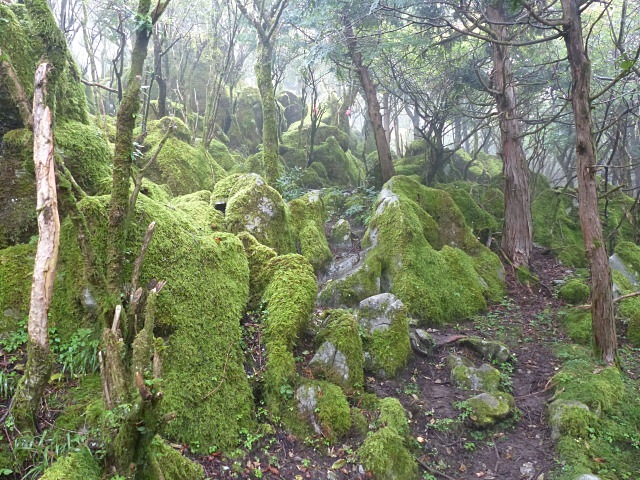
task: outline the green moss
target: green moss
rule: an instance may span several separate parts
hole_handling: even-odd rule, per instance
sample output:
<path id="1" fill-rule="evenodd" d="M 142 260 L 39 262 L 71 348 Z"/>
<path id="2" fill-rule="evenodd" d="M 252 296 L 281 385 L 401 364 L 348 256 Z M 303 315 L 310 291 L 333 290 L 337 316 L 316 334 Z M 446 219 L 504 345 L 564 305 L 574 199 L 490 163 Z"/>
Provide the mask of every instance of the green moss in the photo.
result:
<path id="1" fill-rule="evenodd" d="M 590 295 L 590 289 L 583 279 L 576 278 L 570 280 L 560 287 L 558 291 L 558 297 L 570 304 L 575 305 L 584 304 L 588 299 Z"/>
<path id="2" fill-rule="evenodd" d="M 313 369 L 329 380 L 346 388 L 352 389 L 360 387 L 364 384 L 363 373 L 363 348 L 357 321 L 349 311 L 343 310 L 330 310 L 324 313 L 325 318 L 323 326 L 316 339 L 316 344 L 320 345 L 325 342 L 329 342 L 346 357 L 346 365 L 348 369 L 348 379 L 341 377 L 334 369 L 324 369 L 322 365 Z"/>
<path id="3" fill-rule="evenodd" d="M 55 143 L 58 154 L 63 158 L 65 165 L 69 170 L 78 184 L 89 194 L 96 193 L 100 184 L 106 179 L 110 179 L 111 173 L 112 152 L 107 142 L 98 128 L 75 121 L 70 121 L 57 125 L 55 132 Z"/>
<path id="4" fill-rule="evenodd" d="M 27 317 L 30 299 L 30 293 L 35 255 L 35 245 L 18 245 L 0 250 L 0 335 L 14 331 L 18 326 L 18 321 Z"/>
<path id="5" fill-rule="evenodd" d="M 80 451 L 68 454 L 60 459 L 47 469 L 41 478 L 44 480 L 100 480 L 102 477 L 101 469 L 88 450 L 84 449 Z"/>
<path id="6" fill-rule="evenodd" d="M 201 191 L 171 199 L 168 203 L 189 216 L 192 220 L 194 224 L 201 232 L 216 231 L 222 230 L 224 223 L 224 215 L 213 207 L 210 202 L 210 191 Z"/>
<path id="7" fill-rule="evenodd" d="M 519 282 L 524 285 L 535 285 L 539 283 L 539 278 L 526 266 L 519 266 L 516 270 L 516 276 Z"/>
<path id="8" fill-rule="evenodd" d="M 252 234 L 260 243 L 273 248 L 280 254 L 291 253 L 295 251 L 295 236 L 291 222 L 289 209 L 278 192 L 266 184 L 262 178 L 255 174 L 235 174 L 226 178 L 216 186 L 213 191 L 211 200 L 213 204 L 221 202 L 226 204 L 225 219 L 226 229 L 234 233 L 246 231 Z"/>
<path id="9" fill-rule="evenodd" d="M 351 417 L 352 431 L 355 435 L 360 436 L 364 436 L 368 432 L 368 428 L 369 424 L 367 419 L 365 415 L 361 409 L 356 407 L 351 407 Z"/>
<path id="10" fill-rule="evenodd" d="M 280 145 L 280 154 L 283 162 L 286 167 L 290 169 L 303 169 L 307 167 L 307 151 L 303 148 L 298 148 L 294 146 Z"/>
<path id="11" fill-rule="evenodd" d="M 380 429 L 368 435 L 364 442 L 357 452 L 364 468 L 372 473 L 374 478 L 379 479 L 414 480 L 417 474 L 417 465 L 414 458 L 404 444 L 404 438 L 392 427 L 388 426 Z"/>
<path id="12" fill-rule="evenodd" d="M 258 306 L 262 298 L 265 289 L 270 279 L 270 272 L 267 265 L 270 260 L 277 256 L 276 251 L 271 248 L 261 244 L 250 234 L 246 232 L 239 232 L 238 237 L 243 245 L 249 264 L 250 273 L 249 296 L 248 307 L 253 308 Z"/>
<path id="13" fill-rule="evenodd" d="M 317 286 L 311 265 L 301 255 L 292 254 L 273 258 L 268 262 L 266 268 L 271 279 L 264 292 L 263 299 L 267 309 L 264 321 L 265 328 L 264 332 L 267 357 L 265 377 L 265 395 L 270 406 L 278 411 L 282 398 L 280 390 L 283 385 L 293 385 L 296 372 L 293 350 L 301 333 L 306 326 L 314 305 L 317 292 Z"/>
<path id="14" fill-rule="evenodd" d="M 257 152 L 258 145 L 262 143 L 262 111 L 260 94 L 257 88 L 245 87 L 238 92 L 238 96 L 234 99 L 235 105 L 235 109 L 231 116 L 231 123 L 229 131 L 227 133 L 230 147 L 240 151 L 246 156 Z"/>
<path id="15" fill-rule="evenodd" d="M 283 135 L 283 142 L 290 147 L 303 147 L 309 145 L 310 137 L 310 120 L 307 119 L 301 131 L 299 130 L 300 122 L 296 122 L 289 126 L 288 130 Z M 316 146 L 322 144 L 331 137 L 335 138 L 341 149 L 346 152 L 349 147 L 349 139 L 347 134 L 335 126 L 326 125 L 320 124 L 317 129 L 314 142 Z"/>
<path id="16" fill-rule="evenodd" d="M 448 192 L 464 216 L 465 220 L 467 226 L 471 227 L 474 233 L 479 236 L 485 236 L 499 229 L 498 223 L 494 217 L 489 213 L 481 208 L 474 199 L 463 186 L 462 182 L 454 184 L 445 184 L 438 187 Z"/>
<path id="17" fill-rule="evenodd" d="M 494 392 L 500 389 L 501 373 L 496 369 L 486 364 L 478 368 L 461 364 L 453 367 L 451 371 L 451 378 L 453 383 L 459 388 L 466 390 L 479 390 L 487 392 Z"/>
<path id="18" fill-rule="evenodd" d="M 616 367 L 600 367 L 585 359 L 576 359 L 566 362 L 560 372 L 553 376 L 553 382 L 556 387 L 556 393 L 554 398 L 579 401 L 597 413 L 601 412 L 610 413 L 617 407 L 624 397 L 625 391 L 622 375 Z"/>
<path id="19" fill-rule="evenodd" d="M 63 405 L 61 414 L 56 418 L 55 423 L 56 428 L 60 428 L 66 431 L 77 431 L 82 429 L 87 422 L 87 410 L 94 401 L 101 398 L 102 390 L 102 386 L 101 379 L 99 374 L 91 374 L 80 377 L 78 385 L 71 387 L 63 399 Z"/>
<path id="20" fill-rule="evenodd" d="M 627 268 L 629 268 L 636 277 L 640 277 L 640 248 L 635 243 L 629 242 L 621 242 L 616 245 L 615 252 L 624 263 Z"/>
<path id="21" fill-rule="evenodd" d="M 156 160 L 149 168 L 147 172 L 148 178 L 156 183 L 168 185 L 173 195 L 182 195 L 205 189 L 211 191 L 216 183 L 227 176 L 226 172 L 203 147 L 195 147 L 190 144 L 191 136 L 185 124 L 180 125 L 178 119 L 170 118 L 165 118 L 155 122 L 149 122 L 149 130 L 143 144 L 145 155 L 137 164 L 144 165 L 155 153 L 169 125 L 168 121 L 175 122 L 179 125 L 166 141 Z M 183 128 L 187 130 L 181 134 Z"/>
<path id="22" fill-rule="evenodd" d="M 598 425 L 598 417 L 588 409 L 586 405 L 575 401 L 557 400 L 549 406 L 549 422 L 552 427 L 552 438 L 564 435 L 575 437 L 588 438 L 589 433 L 595 431 Z"/>
<path id="23" fill-rule="evenodd" d="M 326 141 L 316 146 L 313 155 L 313 162 L 319 162 L 325 167 L 329 181 L 337 185 L 346 186 L 357 186 L 364 177 L 364 169 L 359 160 L 349 153 L 343 150 L 335 137 L 329 136 Z"/>
<path id="24" fill-rule="evenodd" d="M 491 393 L 485 393 L 469 398 L 466 402 L 471 411 L 470 419 L 476 427 L 485 428 L 495 424 L 498 421 L 507 417 L 512 414 L 513 408 L 515 408 L 515 403 L 513 398 L 510 394 L 502 392 L 495 392 Z"/>
<path id="25" fill-rule="evenodd" d="M 304 196 L 294 200 L 289 203 L 292 223 L 298 237 L 300 248 L 300 253 L 312 264 L 315 272 L 321 272 L 326 268 L 333 258 L 324 233 L 324 224 L 326 217 L 326 213 L 323 201 L 318 191 L 306 193 Z"/>
<path id="26" fill-rule="evenodd" d="M 171 438 L 205 450 L 208 445 L 218 445 L 222 450 L 236 446 L 239 429 L 252 426 L 253 403 L 243 364 L 243 355 L 239 346 L 241 333 L 239 321 L 248 297 L 249 269 L 242 245 L 234 235 L 221 232 L 201 231 L 191 217 L 181 211 L 168 208 L 141 195 L 138 200 L 131 227 L 130 253 L 126 257 L 124 278 L 130 277 L 133 261 L 138 254 L 146 228 L 152 220 L 156 221 L 156 229 L 141 273 L 140 284 L 145 285 L 152 279 L 164 279 L 168 282 L 156 301 L 156 335 L 164 338 L 167 346 L 164 362 L 162 414 L 176 412 L 177 418 L 166 425 L 163 433 Z M 61 332 L 73 331 L 83 324 L 86 284 L 81 271 L 82 260 L 76 241 L 77 233 L 70 222 L 64 222 L 61 238 L 61 259 L 52 308 L 52 319 Z M 107 246 L 107 215 L 108 197 L 87 197 L 78 204 L 87 218 L 90 237 L 100 269 L 105 270 L 104 258 Z"/>
<path id="27" fill-rule="evenodd" d="M 377 422 L 383 427 L 391 427 L 403 438 L 408 439 L 410 434 L 408 422 L 406 417 L 406 413 L 402 405 L 396 397 L 388 397 L 380 400 L 380 414 Z"/>
<path id="28" fill-rule="evenodd" d="M 208 150 L 214 161 L 226 171 L 229 171 L 238 165 L 237 160 L 233 156 L 225 144 L 217 140 L 212 140 L 211 144 L 209 145 Z"/>
<path id="29" fill-rule="evenodd" d="M 160 437 L 156 436 L 153 440 L 150 447 L 150 464 L 144 471 L 141 478 L 145 480 L 199 480 L 204 478 L 204 472 L 202 466 L 187 458 L 163 441 Z"/>
<path id="30" fill-rule="evenodd" d="M 340 387 L 327 382 L 317 382 L 319 389 L 317 393 L 317 404 L 316 415 L 324 435 L 327 438 L 334 441 L 342 437 L 348 433 L 351 427 L 351 412 L 346 398 Z"/>

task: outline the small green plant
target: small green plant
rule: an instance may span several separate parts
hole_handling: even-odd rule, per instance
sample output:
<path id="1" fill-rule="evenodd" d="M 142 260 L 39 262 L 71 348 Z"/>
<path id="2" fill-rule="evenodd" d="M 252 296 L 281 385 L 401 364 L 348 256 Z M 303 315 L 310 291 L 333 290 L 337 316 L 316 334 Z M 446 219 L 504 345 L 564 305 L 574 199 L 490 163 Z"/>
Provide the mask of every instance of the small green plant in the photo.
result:
<path id="1" fill-rule="evenodd" d="M 285 400 L 290 400 L 293 396 L 294 392 L 292 386 L 288 384 L 285 384 L 280 387 L 280 393 Z"/>
<path id="2" fill-rule="evenodd" d="M 458 417 L 459 421 L 464 421 L 472 416 L 473 412 L 473 410 L 469 404 L 465 401 L 457 401 L 459 402 L 454 402 L 453 405 L 456 409 L 460 410 L 461 412 Z"/>
<path id="3" fill-rule="evenodd" d="M 302 459 L 301 463 L 304 468 L 310 468 L 312 464 L 311 460 L 306 458 L 304 459 Z"/>
<path id="4" fill-rule="evenodd" d="M 476 450 L 476 444 L 473 442 L 465 442 L 463 446 L 464 449 L 469 452 L 472 452 Z"/>
<path id="5" fill-rule="evenodd" d="M 288 169 L 279 177 L 276 183 L 278 189 L 281 193 L 283 198 L 288 201 L 298 198 L 304 194 L 305 190 L 301 187 L 304 170 L 299 167 L 293 167 L 295 168 Z"/>

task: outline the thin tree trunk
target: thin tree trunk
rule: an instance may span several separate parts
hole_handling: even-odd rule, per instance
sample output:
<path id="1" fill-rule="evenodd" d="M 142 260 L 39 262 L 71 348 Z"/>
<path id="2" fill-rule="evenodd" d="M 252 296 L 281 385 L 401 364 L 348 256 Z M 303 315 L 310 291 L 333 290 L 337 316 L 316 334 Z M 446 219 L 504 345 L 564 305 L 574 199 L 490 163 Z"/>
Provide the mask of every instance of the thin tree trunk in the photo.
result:
<path id="1" fill-rule="evenodd" d="M 47 76 L 52 66 L 45 62 L 40 64 L 36 70 L 33 109 L 34 141 L 34 159 L 36 182 L 39 238 L 35 258 L 28 325 L 28 359 L 24 377 L 17 392 L 14 407 L 14 418 L 19 428 L 31 429 L 41 401 L 43 393 L 51 375 L 52 361 L 48 333 L 48 314 L 52 296 L 58 257 L 60 227 L 54 166 L 53 115 L 47 103 Z"/>
<path id="2" fill-rule="evenodd" d="M 267 182 L 274 187 L 280 175 L 280 171 L 278 153 L 279 146 L 278 137 L 278 122 L 272 76 L 273 50 L 273 37 L 266 41 L 260 40 L 258 47 L 258 58 L 255 68 L 257 82 L 261 97 L 262 106 L 263 124 L 262 134 L 263 138 L 263 158 L 265 169 L 265 175 Z"/>
<path id="3" fill-rule="evenodd" d="M 133 132 L 137 115 L 140 109 L 140 99 L 141 83 L 151 30 L 141 27 L 136 32 L 127 87 L 118 110 L 116 120 L 116 134 L 111 193 L 109 209 L 109 241 L 107 253 L 107 279 L 109 290 L 113 293 L 117 293 L 122 283 L 122 266 L 126 244 L 127 233 L 126 222 L 128 214 L 129 194 L 133 152 Z M 138 18 L 145 18 L 148 14 L 150 7 L 150 0 L 140 0 L 137 11 Z"/>
<path id="4" fill-rule="evenodd" d="M 592 324 L 596 352 L 609 366 L 617 362 L 617 342 L 614 316 L 611 273 L 600 221 L 598 207 L 598 197 L 595 178 L 597 172 L 590 99 L 591 64 L 584 47 L 582 32 L 581 15 L 577 0 L 562 0 L 564 25 L 563 32 L 572 74 L 572 104 L 576 133 L 576 147 L 579 213 L 588 262 L 591 270 Z"/>
<path id="5" fill-rule="evenodd" d="M 375 86 L 370 76 L 368 68 L 363 62 L 361 53 L 353 29 L 352 25 L 347 16 L 343 14 L 344 31 L 351 58 L 358 73 L 360 80 L 363 89 L 369 117 L 374 134 L 381 170 L 382 178 L 382 182 L 385 183 L 395 175 L 389 143 L 384 128 Z"/>
<path id="6" fill-rule="evenodd" d="M 505 214 L 502 241 L 502 248 L 515 267 L 528 266 L 533 243 L 529 172 L 521 140 L 521 133 L 516 108 L 517 104 L 509 49 L 507 45 L 495 43 L 491 45 L 493 50 L 493 93 L 499 115 L 505 188 Z M 501 41 L 508 41 L 507 23 L 502 6 L 490 5 L 487 9 L 487 17 L 495 36 Z"/>

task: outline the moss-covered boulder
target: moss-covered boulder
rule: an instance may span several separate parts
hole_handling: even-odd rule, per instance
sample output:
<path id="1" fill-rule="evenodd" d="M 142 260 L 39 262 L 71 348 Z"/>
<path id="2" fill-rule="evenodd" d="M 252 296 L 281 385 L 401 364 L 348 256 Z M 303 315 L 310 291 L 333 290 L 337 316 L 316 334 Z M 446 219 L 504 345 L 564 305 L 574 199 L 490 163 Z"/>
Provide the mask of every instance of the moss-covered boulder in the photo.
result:
<path id="1" fill-rule="evenodd" d="M 331 230 L 330 237 L 330 243 L 332 247 L 337 248 L 344 248 L 351 247 L 352 243 L 351 234 L 352 234 L 351 227 L 349 223 L 346 219 L 341 218 L 334 224 Z"/>
<path id="2" fill-rule="evenodd" d="M 417 464 L 411 453 L 405 445 L 405 438 L 391 426 L 386 426 L 368 435 L 362 445 L 358 450 L 358 456 L 364 468 L 372 474 L 374 479 L 381 480 L 391 479 L 396 480 L 415 480 L 417 476 Z"/>
<path id="3" fill-rule="evenodd" d="M 230 147 L 243 153 L 243 155 L 248 156 L 257 152 L 258 147 L 262 142 L 262 113 L 261 98 L 257 88 L 245 87 L 240 90 L 237 98 L 232 103 L 233 109 L 230 113 L 230 126 L 227 132 Z"/>
<path id="4" fill-rule="evenodd" d="M 159 145 L 169 127 L 173 130 L 154 162 L 149 166 L 146 175 L 155 183 L 168 185 L 173 195 L 183 195 L 200 190 L 211 190 L 218 181 L 227 176 L 226 172 L 203 147 L 196 147 L 191 145 L 191 134 L 185 124 L 180 119 L 167 117 L 157 121 L 149 122 L 148 131 L 142 146 L 145 153 L 137 162 L 139 166 L 145 165 L 156 152 Z"/>
<path id="5" fill-rule="evenodd" d="M 471 390 L 489 392 L 493 392 L 499 389 L 501 377 L 500 372 L 496 369 L 487 364 L 483 364 L 479 367 L 474 367 L 470 361 L 464 357 L 454 355 L 450 355 L 447 359 L 447 364 L 451 371 L 451 382 L 457 387 L 463 390 Z"/>
<path id="6" fill-rule="evenodd" d="M 583 279 L 574 278 L 568 281 L 558 289 L 558 297 L 572 305 L 577 305 L 584 304 L 588 299 L 590 295 L 590 288 Z"/>
<path id="7" fill-rule="evenodd" d="M 335 441 L 347 434 L 351 427 L 351 414 L 349 405 L 341 388 L 328 382 L 314 381 L 306 382 L 297 389 L 295 395 L 300 415 L 309 422 L 317 434 L 322 435 L 330 441 Z"/>
<path id="8" fill-rule="evenodd" d="M 397 398 L 393 397 L 386 397 L 379 402 L 380 412 L 378 419 L 378 425 L 381 427 L 391 427 L 404 438 L 408 441 L 410 434 L 410 430 L 405 409 Z"/>
<path id="9" fill-rule="evenodd" d="M 240 232 L 237 237 L 242 241 L 249 264 L 250 273 L 249 282 L 249 299 L 248 304 L 249 308 L 254 308 L 258 306 L 261 300 L 265 289 L 270 280 L 270 271 L 267 267 L 270 260 L 277 256 L 277 252 L 273 249 L 259 243 L 252 235 L 247 232 Z"/>
<path id="10" fill-rule="evenodd" d="M 6 333 L 15 331 L 18 325 L 18 321 L 27 318 L 28 314 L 30 298 L 29 294 L 31 286 L 35 256 L 35 245 L 17 245 L 0 250 L 0 336 Z"/>
<path id="11" fill-rule="evenodd" d="M 329 181 L 336 185 L 354 187 L 360 184 L 364 179 L 364 168 L 361 162 L 349 152 L 344 151 L 335 137 L 331 136 L 324 142 L 317 145 L 314 149 L 312 161 L 323 165 L 325 167 Z"/>
<path id="12" fill-rule="evenodd" d="M 435 325 L 470 316 L 486 308 L 486 299 L 500 299 L 504 291 L 504 270 L 498 258 L 478 241 L 466 225 L 464 217 L 450 196 L 444 191 L 427 188 L 409 177 L 397 176 L 387 183 L 380 194 L 363 241 L 362 261 L 346 271 L 337 271 L 324 286 L 320 300 L 324 305 L 353 307 L 366 297 L 387 291 L 397 296 L 407 307 L 409 314 L 427 324 Z"/>
<path id="13" fill-rule="evenodd" d="M 299 246 L 300 252 L 313 266 L 315 272 L 323 272 L 332 260 L 332 256 L 324 231 L 324 224 L 326 217 L 326 213 L 323 201 L 319 191 L 312 191 L 299 198 L 289 202 L 289 207 L 291 214 L 291 222 L 295 230 Z"/>
<path id="14" fill-rule="evenodd" d="M 322 327 L 317 336 L 316 341 L 319 347 L 308 365 L 315 374 L 347 389 L 357 388 L 363 386 L 363 348 L 357 321 L 351 313 L 345 310 L 330 310 L 325 313 Z"/>
<path id="15" fill-rule="evenodd" d="M 263 294 L 263 300 L 267 312 L 264 321 L 264 341 L 266 348 L 267 361 L 264 377 L 265 398 L 269 407 L 277 413 L 286 397 L 282 393 L 283 386 L 292 389 L 296 382 L 296 374 L 294 350 L 299 338 L 306 326 L 312 311 L 317 293 L 317 286 L 312 267 L 304 257 L 296 254 L 290 254 L 269 259 L 266 267 L 270 280 Z"/>
<path id="16" fill-rule="evenodd" d="M 41 479 L 46 480 L 102 480 L 102 472 L 100 467 L 89 450 L 84 449 L 77 452 L 71 453 L 62 457 L 50 467 L 46 469 Z"/>
<path id="17" fill-rule="evenodd" d="M 145 480 L 201 480 L 205 478 L 203 467 L 183 455 L 169 445 L 158 436 L 156 436 L 151 443 L 149 455 L 150 463 L 143 471 L 141 478 Z"/>
<path id="18" fill-rule="evenodd" d="M 511 355 L 508 347 L 500 342 L 471 336 L 460 339 L 458 343 L 471 349 L 476 353 L 481 356 L 483 360 L 493 362 L 503 363 L 511 360 Z"/>
<path id="19" fill-rule="evenodd" d="M 405 365 L 411 353 L 407 310 L 402 302 L 393 295 L 388 293 L 384 293 L 367 298 L 360 302 L 357 317 L 360 325 L 364 331 L 363 346 L 365 353 L 365 366 L 368 370 L 384 377 L 394 377 L 400 368 Z"/>
<path id="20" fill-rule="evenodd" d="M 167 199 L 166 203 L 170 206 L 188 215 L 200 231 L 219 231 L 223 229 L 224 221 L 224 217 L 223 213 L 217 210 L 210 202 L 211 192 L 203 190 L 194 193 Z"/>
<path id="21" fill-rule="evenodd" d="M 210 144 L 207 150 L 215 162 L 220 166 L 226 171 L 228 172 L 232 170 L 238 166 L 238 161 L 231 153 L 225 144 L 219 141 L 214 139 Z"/>
<path id="22" fill-rule="evenodd" d="M 175 420 L 167 424 L 163 432 L 168 438 L 189 444 L 197 451 L 199 445 L 204 452 L 208 445 L 216 445 L 223 449 L 235 447 L 240 429 L 252 427 L 253 419 L 253 401 L 243 364 L 244 359 L 240 346 L 241 331 L 239 321 L 247 301 L 249 288 L 249 268 L 242 244 L 234 235 L 202 229 L 187 213 L 167 207 L 141 195 L 138 200 L 130 228 L 132 242 L 125 263 L 125 278 L 129 277 L 148 224 L 154 220 L 157 226 L 140 275 L 140 284 L 144 285 L 153 279 L 163 279 L 167 282 L 156 302 L 156 335 L 164 339 L 166 346 L 163 364 L 162 390 L 164 394 L 162 414 L 177 413 Z M 60 258 L 51 311 L 51 321 L 62 338 L 68 338 L 82 325 L 99 329 L 96 319 L 87 313 L 95 302 L 82 272 L 82 254 L 77 243 L 78 232 L 69 220 L 62 227 Z M 89 237 L 101 272 L 105 270 L 109 197 L 86 197 L 78 205 L 87 220 Z"/>
<path id="23" fill-rule="evenodd" d="M 489 393 L 485 392 L 468 399 L 466 402 L 471 410 L 470 419 L 472 423 L 478 427 L 483 428 L 489 427 L 513 414 L 513 410 L 516 406 L 513 398 L 510 394 L 502 392 L 495 392 Z"/>
<path id="24" fill-rule="evenodd" d="M 562 312 L 559 317 L 560 323 L 573 342 L 583 345 L 590 345 L 593 339 L 592 328 L 592 318 L 591 311 L 588 309 L 570 308 Z"/>
<path id="25" fill-rule="evenodd" d="M 455 182 L 457 183 L 439 185 L 439 187 L 448 192 L 464 216 L 467 226 L 471 227 L 475 235 L 485 240 L 492 232 L 498 231 L 500 227 L 496 218 L 480 206 L 475 198 L 469 192 L 475 188 L 475 184 L 471 184 L 463 182 Z"/>
<path id="26" fill-rule="evenodd" d="M 561 435 L 569 435 L 573 437 L 579 437 L 586 438 L 589 433 L 589 429 L 595 427 L 598 421 L 598 417 L 591 412 L 588 406 L 580 402 L 573 400 L 564 400 L 558 399 L 551 403 L 549 407 L 549 424 L 551 428 L 551 434 L 552 440 L 557 441 Z"/>
<path id="27" fill-rule="evenodd" d="M 234 174 L 224 179 L 216 185 L 211 197 L 211 203 L 225 212 L 225 218 L 224 223 L 227 230 L 236 233 L 245 231 L 253 235 L 259 242 L 276 250 L 279 254 L 283 254 L 295 252 L 295 234 L 291 221 L 290 209 L 277 191 L 271 187 L 257 174 Z"/>

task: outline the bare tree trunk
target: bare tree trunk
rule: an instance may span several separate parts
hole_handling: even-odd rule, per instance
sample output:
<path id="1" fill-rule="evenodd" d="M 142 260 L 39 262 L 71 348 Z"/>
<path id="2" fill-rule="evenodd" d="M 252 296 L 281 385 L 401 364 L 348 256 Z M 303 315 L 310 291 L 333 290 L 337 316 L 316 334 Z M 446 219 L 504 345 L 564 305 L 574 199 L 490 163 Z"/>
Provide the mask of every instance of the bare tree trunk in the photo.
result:
<path id="1" fill-rule="evenodd" d="M 502 241 L 502 248 L 515 267 L 528 266 L 532 247 L 532 223 L 529 172 L 521 140 L 521 133 L 516 109 L 517 105 L 509 47 L 503 44 L 493 43 L 493 93 L 499 115 L 505 188 L 505 214 Z M 508 34 L 503 6 L 489 5 L 487 9 L 487 17 L 494 35 L 501 41 L 508 41 Z"/>
<path id="2" fill-rule="evenodd" d="M 50 378 L 52 363 L 48 332 L 48 314 L 52 296 L 58 257 L 60 227 L 54 166 L 53 116 L 50 108 L 47 104 L 47 76 L 52 66 L 45 62 L 40 64 L 36 70 L 33 109 L 34 141 L 34 159 L 36 182 L 39 238 L 36 253 L 32 284 L 28 325 L 28 359 L 24 377 L 16 393 L 14 408 L 14 418 L 19 428 L 31 429 L 45 388 Z"/>
<path id="3" fill-rule="evenodd" d="M 576 147 L 579 213 L 582 231 L 586 249 L 586 253 L 591 272 L 591 299 L 592 325 L 596 352 L 607 364 L 611 365 L 617 362 L 617 343 L 613 304 L 611 273 L 600 221 L 598 207 L 598 197 L 595 178 L 597 173 L 590 96 L 591 64 L 584 47 L 582 32 L 581 13 L 577 0 L 562 0 L 564 25 L 563 32 L 572 74 L 572 104 L 576 133 Z"/>
<path id="4" fill-rule="evenodd" d="M 350 21 L 345 13 L 343 13 L 343 22 L 345 35 L 351 58 L 358 73 L 360 80 L 363 89 L 369 117 L 374 134 L 381 170 L 382 178 L 382 182 L 385 183 L 395 175 L 389 143 L 384 128 L 375 86 L 370 76 L 368 68 L 363 62 L 361 53 Z"/>

